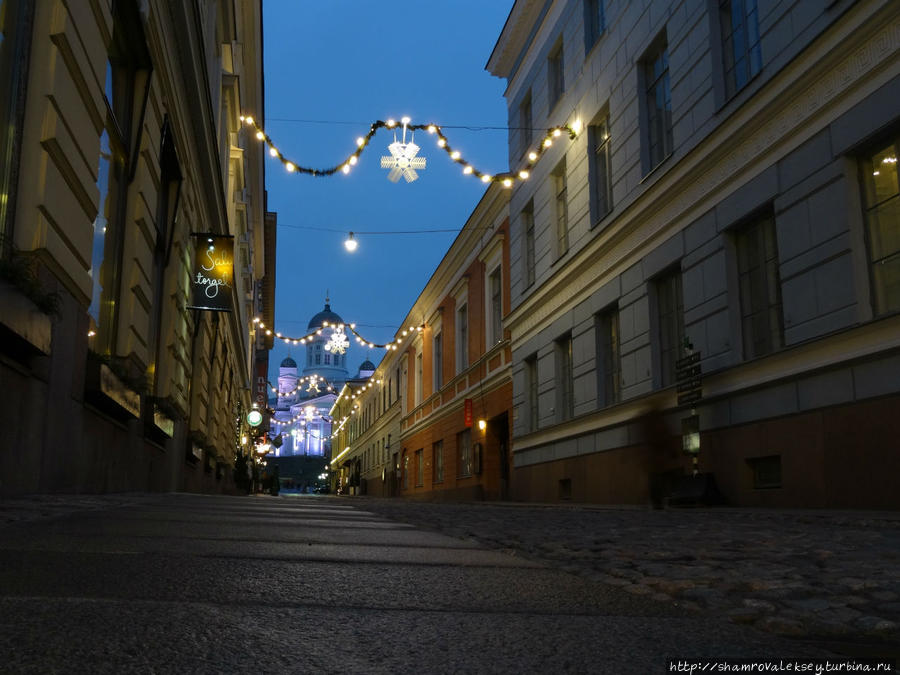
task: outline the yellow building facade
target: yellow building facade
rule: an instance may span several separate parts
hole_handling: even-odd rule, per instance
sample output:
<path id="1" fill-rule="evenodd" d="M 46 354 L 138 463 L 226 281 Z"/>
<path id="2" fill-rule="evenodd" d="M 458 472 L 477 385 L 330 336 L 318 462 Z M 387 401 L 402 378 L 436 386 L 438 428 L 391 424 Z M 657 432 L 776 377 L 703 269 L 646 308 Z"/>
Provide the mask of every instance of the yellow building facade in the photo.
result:
<path id="1" fill-rule="evenodd" d="M 255 397 L 256 372 L 268 346 L 253 332 L 253 316 L 273 317 L 275 215 L 265 211 L 263 149 L 240 128 L 243 113 L 263 120 L 262 15 L 261 2 L 232 0 L 179 3 L 127 0 L 39 0 L 15 3 L 0 2 L 0 87 L 14 94 L 4 107 L 0 162 L 2 261 L 0 268 L 0 398 L 0 494 L 150 490 L 222 491 L 232 488 L 234 459 L 250 447 L 245 416 Z M 194 299 L 199 247 L 211 247 L 215 235 L 216 259 L 230 273 L 212 287 L 228 311 L 209 311 Z"/>

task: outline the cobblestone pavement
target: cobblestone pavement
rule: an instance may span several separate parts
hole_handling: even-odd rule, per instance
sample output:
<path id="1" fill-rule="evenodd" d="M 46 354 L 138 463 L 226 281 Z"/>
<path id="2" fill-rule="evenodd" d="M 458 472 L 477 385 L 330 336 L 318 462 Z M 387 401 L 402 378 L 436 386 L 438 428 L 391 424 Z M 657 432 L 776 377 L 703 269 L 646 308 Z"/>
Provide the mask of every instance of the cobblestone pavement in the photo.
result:
<path id="1" fill-rule="evenodd" d="M 353 505 L 387 517 L 557 566 L 659 601 L 723 615 L 729 620 L 786 636 L 835 640 L 868 640 L 900 646 L 900 513 L 878 512 L 791 511 L 747 509 L 676 509 L 659 510 L 579 506 L 427 503 L 366 497 L 345 498 Z"/>

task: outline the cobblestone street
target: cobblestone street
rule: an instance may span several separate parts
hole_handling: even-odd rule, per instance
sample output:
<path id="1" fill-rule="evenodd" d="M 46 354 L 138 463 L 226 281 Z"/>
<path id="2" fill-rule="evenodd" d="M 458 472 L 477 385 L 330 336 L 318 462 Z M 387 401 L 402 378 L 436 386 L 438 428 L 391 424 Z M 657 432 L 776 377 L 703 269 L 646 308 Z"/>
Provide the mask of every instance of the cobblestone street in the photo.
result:
<path id="1" fill-rule="evenodd" d="M 391 518 L 555 565 L 657 601 L 725 615 L 732 621 L 786 636 L 898 644 L 900 629 L 900 514 L 881 512 L 777 511 L 745 509 L 663 510 L 561 506 L 420 503 L 364 497 L 351 500 L 354 505 Z"/>

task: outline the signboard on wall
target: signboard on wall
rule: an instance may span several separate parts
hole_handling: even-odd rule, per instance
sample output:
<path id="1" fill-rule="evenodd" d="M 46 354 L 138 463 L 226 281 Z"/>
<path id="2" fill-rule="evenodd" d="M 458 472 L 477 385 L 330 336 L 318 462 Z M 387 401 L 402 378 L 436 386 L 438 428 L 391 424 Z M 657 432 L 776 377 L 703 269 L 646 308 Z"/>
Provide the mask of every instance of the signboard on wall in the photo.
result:
<path id="1" fill-rule="evenodd" d="M 473 402 L 471 398 L 465 398 L 464 401 L 464 425 L 467 427 L 472 427 L 473 423 Z"/>
<path id="2" fill-rule="evenodd" d="M 232 311 L 233 263 L 233 238 L 229 235 L 220 235 L 205 233 L 193 233 L 195 249 L 191 281 L 191 309 L 214 311 Z"/>

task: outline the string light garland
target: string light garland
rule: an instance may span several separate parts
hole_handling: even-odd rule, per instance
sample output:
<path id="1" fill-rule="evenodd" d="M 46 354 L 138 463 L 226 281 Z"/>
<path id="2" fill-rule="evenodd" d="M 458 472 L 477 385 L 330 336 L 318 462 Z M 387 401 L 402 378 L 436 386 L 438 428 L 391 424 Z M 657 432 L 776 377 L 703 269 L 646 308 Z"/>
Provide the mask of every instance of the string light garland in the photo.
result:
<path id="1" fill-rule="evenodd" d="M 386 343 L 375 343 L 368 340 L 355 330 L 355 324 L 332 324 L 323 321 L 322 327 L 300 337 L 286 336 L 279 332 L 275 332 L 264 323 L 260 318 L 256 317 L 252 321 L 269 336 L 273 336 L 290 345 L 306 344 L 322 333 L 324 328 L 331 328 L 336 332 L 349 328 L 359 344 L 365 347 L 392 350 L 396 351 L 403 342 L 403 338 L 415 332 L 420 332 L 424 330 L 424 324 L 417 326 L 412 326 L 402 331 L 394 341 Z"/>
<path id="2" fill-rule="evenodd" d="M 334 390 L 333 385 L 329 384 L 325 378 L 317 375 L 311 375 L 309 376 L 304 376 L 298 379 L 296 387 L 290 391 L 282 392 L 268 383 L 271 391 L 276 394 L 278 398 L 286 398 L 292 396 L 305 388 L 309 391 L 309 388 L 305 387 L 304 383 L 317 384 L 322 383 L 325 387 L 327 391 L 331 392 Z M 317 387 L 316 394 L 319 391 Z"/>
<path id="3" fill-rule="evenodd" d="M 447 137 L 443 134 L 441 126 L 433 123 L 412 125 L 408 123 L 410 118 L 404 117 L 402 121 L 404 127 L 412 131 L 423 130 L 437 137 L 437 145 L 456 163 L 462 165 L 464 174 L 473 176 L 485 183 L 499 182 L 505 187 L 509 188 L 517 181 L 526 181 L 530 176 L 530 171 L 547 149 L 551 147 L 554 141 L 566 133 L 572 141 L 578 136 L 583 126 L 580 120 L 576 120 L 572 125 L 565 124 L 549 128 L 539 145 L 526 155 L 526 162 L 519 171 L 490 174 L 479 170 L 463 158 L 461 152 L 451 146 Z M 357 164 L 360 156 L 380 129 L 395 129 L 399 123 L 395 119 L 378 120 L 371 125 L 368 134 L 356 139 L 357 148 L 342 162 L 332 167 L 321 169 L 304 166 L 291 160 L 278 149 L 269 135 L 260 127 L 252 116 L 242 115 L 239 119 L 253 130 L 256 139 L 265 143 L 269 149 L 269 155 L 281 161 L 287 171 L 319 177 L 331 176 L 337 173 L 348 174 L 353 166 Z"/>

